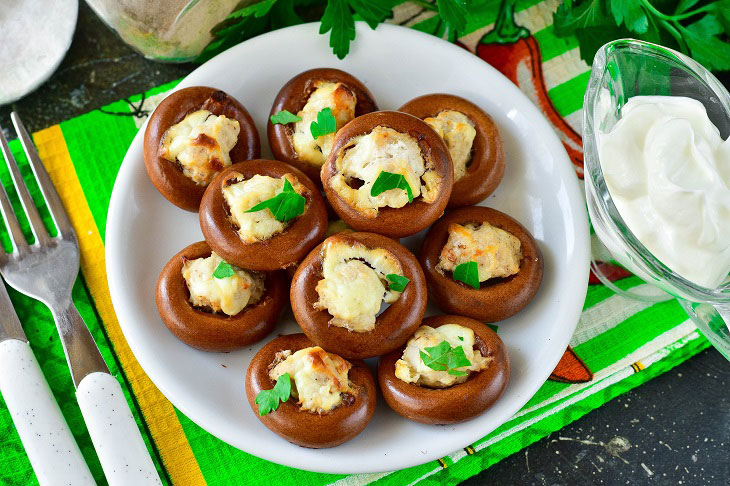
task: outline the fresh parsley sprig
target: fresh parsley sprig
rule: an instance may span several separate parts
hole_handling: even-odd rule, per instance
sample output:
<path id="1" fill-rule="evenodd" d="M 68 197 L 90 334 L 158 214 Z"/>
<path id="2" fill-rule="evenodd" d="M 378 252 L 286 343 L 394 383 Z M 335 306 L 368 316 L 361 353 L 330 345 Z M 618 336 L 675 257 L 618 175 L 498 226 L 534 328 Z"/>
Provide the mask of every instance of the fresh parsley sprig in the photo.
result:
<path id="1" fill-rule="evenodd" d="M 215 39 L 206 48 L 196 61 L 203 62 L 226 49 L 245 40 L 268 31 L 316 20 L 320 21 L 320 34 L 329 33 L 329 44 L 334 54 L 342 60 L 349 52 L 351 43 L 356 37 L 355 20 L 364 20 L 373 30 L 380 23 L 392 16 L 392 11 L 395 5 L 403 2 L 393 0 L 264 0 L 237 10 L 230 14 L 226 20 L 213 29 Z M 448 38 L 453 41 L 466 29 L 468 8 L 478 0 L 413 0 L 411 1 L 426 10 L 435 12 L 449 32 Z"/>
<path id="2" fill-rule="evenodd" d="M 280 404 L 287 401 L 291 395 L 291 378 L 289 373 L 283 373 L 276 381 L 274 388 L 270 390 L 263 390 L 258 393 L 254 402 L 259 405 L 259 412 L 260 416 L 264 416 L 273 411 L 277 410 Z"/>
<path id="3" fill-rule="evenodd" d="M 283 110 L 273 115 L 271 115 L 270 119 L 272 124 L 285 124 L 294 123 L 302 120 L 302 118 L 292 113 L 287 110 Z"/>
<path id="4" fill-rule="evenodd" d="M 662 44 L 682 51 L 710 69 L 730 70 L 730 43 L 727 39 L 730 32 L 730 0 L 574 0 L 566 0 L 558 8 L 554 15 L 554 33 L 562 37 L 574 35 L 579 39 L 581 57 L 590 64 L 598 48 L 606 42 L 617 38 L 634 37 L 651 42 Z"/>
<path id="5" fill-rule="evenodd" d="M 413 194 L 410 186 L 403 175 L 385 171 L 381 171 L 372 186 L 370 193 L 371 197 L 376 197 L 387 190 L 396 189 L 401 189 L 407 192 L 409 202 L 413 202 Z"/>
<path id="6" fill-rule="evenodd" d="M 451 347 L 448 341 L 445 340 L 440 342 L 437 346 L 424 348 L 424 351 L 420 351 L 420 356 L 424 364 L 430 368 L 437 371 L 447 371 L 449 375 L 458 376 L 464 376 L 468 373 L 455 369 L 461 367 L 470 366 L 471 362 L 466 357 L 464 350 L 462 346 Z"/>
<path id="7" fill-rule="evenodd" d="M 472 287 L 477 290 L 480 288 L 480 283 L 478 275 L 478 265 L 476 261 L 471 261 L 457 265 L 453 271 L 453 279 L 464 283 Z"/>
<path id="8" fill-rule="evenodd" d="M 221 261 L 216 268 L 213 273 L 213 277 L 217 279 L 221 279 L 231 277 L 235 275 L 235 271 L 232 265 L 224 261 Z"/>
<path id="9" fill-rule="evenodd" d="M 286 222 L 295 218 L 304 212 L 306 199 L 295 191 L 289 181 L 285 177 L 282 191 L 277 194 L 273 197 L 259 203 L 244 212 L 254 212 L 266 209 L 270 210 L 275 219 L 281 222 Z"/>
<path id="10" fill-rule="evenodd" d="M 407 277 L 396 274 L 387 274 L 386 277 L 389 282 L 389 290 L 399 292 L 403 292 L 405 288 L 410 281 Z"/>
<path id="11" fill-rule="evenodd" d="M 317 117 L 317 121 L 310 124 L 310 129 L 312 136 L 314 139 L 337 131 L 336 120 L 330 107 L 327 107 L 318 112 Z"/>

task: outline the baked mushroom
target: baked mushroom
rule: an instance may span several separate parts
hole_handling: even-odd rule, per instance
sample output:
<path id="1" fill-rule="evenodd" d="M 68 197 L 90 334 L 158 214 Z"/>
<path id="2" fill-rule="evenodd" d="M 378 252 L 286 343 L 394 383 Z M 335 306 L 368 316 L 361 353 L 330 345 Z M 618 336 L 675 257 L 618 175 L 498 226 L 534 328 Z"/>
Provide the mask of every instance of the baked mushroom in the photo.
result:
<path id="1" fill-rule="evenodd" d="M 446 312 L 456 313 L 487 322 L 495 322 L 508 318 L 523 309 L 538 291 L 543 275 L 543 259 L 537 243 L 529 232 L 518 222 L 506 214 L 491 208 L 476 206 L 471 206 L 451 211 L 430 228 L 423 241 L 419 256 L 429 287 L 430 295 L 439 307 Z"/>
<path id="2" fill-rule="evenodd" d="M 163 100 L 149 118 L 144 137 L 144 160 L 149 177 L 160 193 L 173 204 L 185 210 L 197 211 L 204 192 L 217 173 L 234 163 L 260 157 L 260 141 L 254 122 L 248 112 L 239 102 L 222 91 L 207 87 L 190 87 L 176 91 Z"/>
<path id="3" fill-rule="evenodd" d="M 364 115 L 355 119 L 337 132 L 330 155 L 321 170 L 321 178 L 327 198 L 340 217 L 352 228 L 398 238 L 411 235 L 425 228 L 442 215 L 450 196 L 453 183 L 453 172 L 447 148 L 440 136 L 425 122 L 411 115 L 392 111 L 382 111 Z"/>
<path id="4" fill-rule="evenodd" d="M 327 228 L 327 214 L 320 191 L 306 175 L 297 169 L 283 162 L 266 160 L 253 160 L 236 164 L 222 171 L 209 186 L 202 200 L 200 210 L 200 225 L 205 239 L 216 252 L 227 261 L 243 268 L 266 271 L 281 269 L 297 264 L 323 237 Z"/>
<path id="5" fill-rule="evenodd" d="M 193 347 L 207 351 L 230 351 L 259 341 L 273 329 L 286 303 L 286 279 L 282 272 L 265 273 L 247 270 L 230 265 L 213 252 L 204 240 L 188 246 L 170 259 L 163 269 L 157 282 L 156 301 L 159 313 L 164 323 L 180 340 Z"/>
<path id="6" fill-rule="evenodd" d="M 306 335 L 316 344 L 345 358 L 360 359 L 382 355 L 403 344 L 418 326 L 425 310 L 427 295 L 423 273 L 414 255 L 396 241 L 378 234 L 358 232 L 342 232 L 329 237 L 303 260 L 293 278 L 290 290 L 290 298 L 295 318 Z"/>
<path id="7" fill-rule="evenodd" d="M 255 355 L 250 364 L 246 376 L 246 391 L 249 403 L 255 414 L 266 427 L 285 439 L 300 446 L 314 448 L 334 447 L 352 439 L 364 429 L 372 418 L 375 409 L 377 393 L 374 379 L 366 364 L 361 361 L 348 361 L 315 345 L 302 333 L 280 336 L 267 344 Z"/>
<path id="8" fill-rule="evenodd" d="M 441 136 L 449 150 L 454 169 L 454 186 L 447 206 L 453 208 L 477 204 L 494 192 L 503 177 L 505 169 L 505 158 L 502 140 L 496 125 L 490 116 L 472 102 L 457 96 L 446 94 L 430 94 L 415 98 L 402 106 L 399 111 L 411 114 L 425 121 Z"/>
<path id="9" fill-rule="evenodd" d="M 270 145 L 275 158 L 288 163 L 298 168 L 319 184 L 319 172 L 332 146 L 334 132 L 356 117 L 377 110 L 377 106 L 369 90 L 356 78 L 341 70 L 329 68 L 319 68 L 306 71 L 296 76 L 286 83 L 276 96 L 271 111 L 267 132 Z M 318 124 L 323 116 L 329 117 L 330 127 L 315 133 L 327 132 L 315 138 L 312 129 L 312 123 Z M 331 112 L 319 114 L 328 108 Z"/>
<path id="10" fill-rule="evenodd" d="M 502 395 L 508 383 L 510 374 L 510 363 L 505 346 L 495 332 L 480 322 L 466 317 L 450 315 L 427 317 L 406 345 L 382 357 L 377 368 L 378 382 L 383 396 L 390 407 L 399 414 L 411 420 L 428 424 L 451 424 L 466 421 L 483 413 Z"/>

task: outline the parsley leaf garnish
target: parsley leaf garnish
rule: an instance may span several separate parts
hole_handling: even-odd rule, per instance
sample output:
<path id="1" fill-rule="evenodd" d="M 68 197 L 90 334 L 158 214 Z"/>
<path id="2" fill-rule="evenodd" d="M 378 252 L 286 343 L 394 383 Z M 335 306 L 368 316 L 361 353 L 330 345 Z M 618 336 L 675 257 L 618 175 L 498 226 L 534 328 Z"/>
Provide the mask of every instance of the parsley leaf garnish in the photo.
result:
<path id="1" fill-rule="evenodd" d="M 389 282 L 389 290 L 391 290 L 399 292 L 403 292 L 406 286 L 410 281 L 407 277 L 396 274 L 387 274 L 386 277 Z"/>
<path id="2" fill-rule="evenodd" d="M 310 124 L 310 130 L 313 138 L 315 139 L 321 136 L 336 132 L 337 131 L 336 124 L 336 120 L 332 112 L 330 107 L 326 107 L 317 114 L 317 121 Z"/>
<path id="3" fill-rule="evenodd" d="M 213 273 L 213 278 L 221 279 L 234 276 L 235 274 L 234 268 L 228 263 L 224 261 L 221 261 L 216 268 Z"/>
<path id="4" fill-rule="evenodd" d="M 347 55 L 352 41 L 356 37 L 355 20 L 363 20 L 373 29 L 387 18 L 392 17 L 392 11 L 396 4 L 403 3 L 393 0 L 262 0 L 254 4 L 239 9 L 230 14 L 225 20 L 212 29 L 215 38 L 195 61 L 203 62 L 226 49 L 245 40 L 265 32 L 305 22 L 296 11 L 303 11 L 307 21 L 320 19 L 320 34 L 329 33 L 329 44 L 336 56 L 341 59 Z M 453 41 L 458 35 L 465 32 L 467 14 L 470 6 L 475 0 L 437 0 L 435 4 L 430 1 L 420 0 L 416 2 L 422 13 L 427 10 L 438 13 L 439 27 L 449 29 L 449 39 Z M 443 29 L 437 35 L 443 34 Z"/>
<path id="5" fill-rule="evenodd" d="M 456 266 L 453 272 L 453 279 L 464 283 L 472 287 L 477 290 L 480 288 L 480 282 L 478 276 L 478 265 L 476 261 L 468 261 L 470 262 L 463 263 Z"/>
<path id="6" fill-rule="evenodd" d="M 259 405 L 259 411 L 260 417 L 278 409 L 280 403 L 285 402 L 290 398 L 291 392 L 291 378 L 289 373 L 283 373 L 276 381 L 274 388 L 270 390 L 263 390 L 258 393 L 254 402 Z"/>
<path id="7" fill-rule="evenodd" d="M 272 124 L 287 124 L 297 122 L 302 120 L 302 118 L 292 113 L 287 110 L 283 110 L 273 115 L 271 115 L 270 119 Z"/>
<path id="8" fill-rule="evenodd" d="M 470 366 L 471 362 L 466 357 L 464 350 L 462 346 L 451 347 L 448 341 L 444 340 L 436 346 L 425 348 L 425 352 L 420 350 L 420 356 L 424 364 L 430 368 L 437 371 L 447 371 L 449 375 L 458 376 L 465 376 L 467 372 L 456 370 L 455 368 Z"/>
<path id="9" fill-rule="evenodd" d="M 275 219 L 281 222 L 286 222 L 297 217 L 304 212 L 306 199 L 295 191 L 289 181 L 285 177 L 283 190 L 273 197 L 262 202 L 245 211 L 248 213 L 263 210 L 268 208 L 271 212 Z"/>
<path id="10" fill-rule="evenodd" d="M 403 175 L 385 171 L 381 171 L 372 186 L 370 194 L 373 198 L 388 190 L 395 189 L 402 189 L 406 191 L 408 196 L 409 202 L 413 202 L 413 194 L 410 186 Z"/>
<path id="11" fill-rule="evenodd" d="M 730 69 L 730 43 L 727 39 L 730 32 L 730 0 L 718 0 L 700 3 L 696 0 L 574 0 L 562 2 L 554 15 L 554 32 L 558 37 L 576 36 L 579 41 L 581 57 L 591 64 L 596 52 L 605 42 L 618 38 L 633 37 L 667 46 L 689 55 L 709 69 L 724 70 Z"/>

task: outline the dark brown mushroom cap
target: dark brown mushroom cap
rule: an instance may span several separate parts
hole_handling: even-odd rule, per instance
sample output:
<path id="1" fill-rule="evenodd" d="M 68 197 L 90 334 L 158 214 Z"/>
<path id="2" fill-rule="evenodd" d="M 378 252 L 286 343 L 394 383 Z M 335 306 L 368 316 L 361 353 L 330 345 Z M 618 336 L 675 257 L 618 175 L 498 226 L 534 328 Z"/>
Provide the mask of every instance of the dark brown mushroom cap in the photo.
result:
<path id="1" fill-rule="evenodd" d="M 384 398 L 390 407 L 399 414 L 411 420 L 428 424 L 450 424 L 462 422 L 473 418 L 483 413 L 501 396 L 508 384 L 510 375 L 510 362 L 504 344 L 497 334 L 487 326 L 478 321 L 466 317 L 450 315 L 442 315 L 426 318 L 421 324 L 435 328 L 448 324 L 456 324 L 473 329 L 475 336 L 475 347 L 483 356 L 493 358 L 487 368 L 478 372 L 472 372 L 465 382 L 441 389 L 424 387 L 403 381 L 395 376 L 395 363 L 403 356 L 404 346 L 380 358 L 377 370 L 378 382 Z"/>
<path id="2" fill-rule="evenodd" d="M 415 116 L 393 111 L 380 111 L 364 115 L 353 120 L 339 130 L 335 136 L 332 149 L 321 171 L 321 177 L 327 199 L 338 214 L 348 225 L 357 230 L 377 233 L 392 237 L 399 238 L 411 235 L 423 230 L 442 215 L 451 195 L 453 183 L 453 169 L 447 147 L 439 135 L 427 124 Z M 336 173 L 336 161 L 344 147 L 355 137 L 369 133 L 377 126 L 383 126 L 411 136 L 417 141 L 424 156 L 430 158 L 436 172 L 442 179 L 440 192 L 433 203 L 426 203 L 420 196 L 401 208 L 379 207 L 377 216 L 373 218 L 365 216 L 347 203 L 337 192 L 333 190 L 328 182 Z"/>
<path id="3" fill-rule="evenodd" d="M 430 295 L 438 306 L 446 312 L 456 313 L 487 322 L 495 322 L 503 320 L 517 313 L 527 305 L 538 291 L 543 277 L 543 258 L 537 243 L 530 233 L 518 222 L 509 216 L 495 209 L 478 206 L 472 206 L 458 209 L 448 213 L 430 228 L 423 241 L 419 256 L 429 287 Z M 483 282 L 479 291 L 437 270 L 440 252 L 449 238 L 448 228 L 451 223 L 461 224 L 486 222 L 511 234 L 520 240 L 522 255 L 519 272 L 507 278 L 496 278 Z"/>
<path id="4" fill-rule="evenodd" d="M 241 126 L 236 145 L 232 148 L 229 154 L 233 163 L 260 157 L 260 140 L 254 121 L 246 109 L 239 102 L 222 91 L 207 87 L 198 86 L 181 89 L 171 94 L 161 102 L 149 118 L 144 137 L 144 157 L 146 169 L 151 180 L 160 193 L 173 204 L 188 211 L 197 212 L 206 187 L 197 184 L 185 175 L 177 164 L 161 157 L 159 153 L 163 137 L 170 127 L 180 122 L 189 114 L 202 109 L 207 110 L 218 116 L 222 115 L 237 120 Z"/>
<path id="5" fill-rule="evenodd" d="M 503 177 L 505 169 L 505 158 L 503 144 L 497 126 L 489 115 L 476 105 L 466 99 L 448 94 L 428 94 L 416 98 L 403 105 L 399 110 L 413 115 L 421 119 L 436 117 L 441 111 L 450 110 L 461 112 L 469 118 L 474 125 L 476 132 L 472 147 L 472 157 L 466 173 L 460 180 L 455 180 L 448 207 L 454 208 L 476 204 L 482 201 L 496 189 Z"/>
<path id="6" fill-rule="evenodd" d="M 301 171 L 283 162 L 258 159 L 232 165 L 216 176 L 206 191 L 200 206 L 200 221 L 201 229 L 206 240 L 210 245 L 225 261 L 241 267 L 256 270 L 269 271 L 286 268 L 299 262 L 323 237 L 327 228 L 327 214 L 323 198 L 317 186 Z M 249 243 L 243 241 L 229 219 L 229 211 L 222 192 L 224 185 L 235 176 L 236 172 L 248 179 L 257 174 L 278 178 L 292 173 L 307 190 L 302 194 L 307 200 L 304 213 L 294 219 L 284 231 L 265 240 Z"/>
<path id="7" fill-rule="evenodd" d="M 349 380 L 358 388 L 351 402 L 344 403 L 327 413 L 319 414 L 303 410 L 291 399 L 279 405 L 278 409 L 263 416 L 259 415 L 258 406 L 255 401 L 259 391 L 273 389 L 275 383 L 269 376 L 269 367 L 274 362 L 276 353 L 285 350 L 297 351 L 315 345 L 303 333 L 280 336 L 263 346 L 251 361 L 246 376 L 246 390 L 248 401 L 256 417 L 268 428 L 285 439 L 300 446 L 312 448 L 324 448 L 337 446 L 352 439 L 366 427 L 373 415 L 377 399 L 376 385 L 371 372 L 363 361 L 350 361 L 352 367 L 348 373 Z"/>
<path id="8" fill-rule="evenodd" d="M 189 301 L 189 291 L 182 275 L 183 261 L 211 256 L 211 249 L 204 240 L 190 245 L 171 258 L 162 271 L 157 282 L 156 299 L 157 307 L 162 320 L 171 332 L 188 345 L 206 351 L 229 351 L 249 345 L 262 339 L 273 329 L 286 303 L 286 276 L 281 272 L 266 273 L 265 292 L 258 304 L 245 307 L 242 311 L 234 316 L 208 312 L 193 307 Z"/>
<path id="9" fill-rule="evenodd" d="M 314 309 L 313 304 L 319 301 L 319 295 L 316 290 L 317 283 L 322 279 L 322 256 L 321 251 L 324 243 L 320 244 L 303 260 L 293 278 L 290 291 L 290 298 L 295 318 L 306 335 L 315 343 L 325 349 L 348 359 L 360 359 L 382 355 L 402 345 L 415 332 L 425 311 L 427 300 L 426 284 L 423 273 L 414 255 L 399 243 L 387 237 L 371 233 L 354 232 L 335 234 L 326 240 L 336 239 L 345 242 L 360 243 L 369 248 L 382 248 L 390 252 L 401 264 L 404 276 L 410 280 L 398 299 L 377 317 L 374 329 L 367 332 L 355 332 L 341 327 L 329 325 L 329 321 L 332 317 L 326 309 Z"/>
<path id="10" fill-rule="evenodd" d="M 271 110 L 270 116 L 285 110 L 295 114 L 302 110 L 315 88 L 314 83 L 318 81 L 339 82 L 347 86 L 356 95 L 355 117 L 378 110 L 372 95 L 362 82 L 350 74 L 340 70 L 331 68 L 317 68 L 300 73 L 285 84 L 276 96 Z M 298 154 L 294 149 L 292 138 L 293 129 L 291 124 L 272 124 L 269 118 L 267 129 L 268 138 L 274 158 L 288 163 L 298 168 L 308 175 L 316 184 L 320 185 L 320 167 L 305 161 L 299 160 Z"/>

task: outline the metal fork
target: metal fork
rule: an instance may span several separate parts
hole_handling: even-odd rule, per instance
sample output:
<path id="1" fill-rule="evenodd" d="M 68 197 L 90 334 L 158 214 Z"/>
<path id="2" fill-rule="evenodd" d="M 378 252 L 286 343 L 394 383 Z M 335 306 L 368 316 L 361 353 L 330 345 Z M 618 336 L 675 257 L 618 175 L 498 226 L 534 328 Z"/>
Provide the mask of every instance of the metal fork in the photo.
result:
<path id="1" fill-rule="evenodd" d="M 15 187 L 36 241 L 29 246 L 23 235 L 4 188 L 0 192 L 0 209 L 13 244 L 13 251 L 9 254 L 0 250 L 0 272 L 8 284 L 17 290 L 46 304 L 52 312 L 63 346 L 76 390 L 76 397 L 109 484 L 129 485 L 162 484 L 129 408 L 119 383 L 110 373 L 87 327 L 72 301 L 71 291 L 79 270 L 79 248 L 74 230 L 60 199 L 28 133 L 17 114 L 13 111 L 11 118 L 58 232 L 56 237 L 50 236 L 31 197 L 7 142 L 0 128 L 0 147 L 4 155 Z"/>

